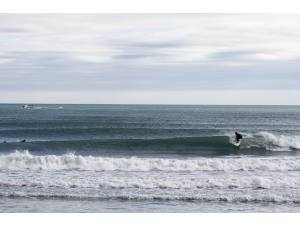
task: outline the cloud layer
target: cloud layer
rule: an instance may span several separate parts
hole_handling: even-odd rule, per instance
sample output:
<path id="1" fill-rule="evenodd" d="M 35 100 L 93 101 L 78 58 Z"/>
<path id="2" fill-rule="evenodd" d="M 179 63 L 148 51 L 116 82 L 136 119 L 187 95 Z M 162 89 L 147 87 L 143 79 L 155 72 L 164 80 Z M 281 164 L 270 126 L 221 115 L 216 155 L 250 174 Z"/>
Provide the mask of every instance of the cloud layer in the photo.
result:
<path id="1" fill-rule="evenodd" d="M 78 93 L 78 103 L 86 102 L 81 93 L 93 93 L 97 96 L 106 95 L 105 101 L 95 97 L 95 103 L 108 102 L 113 100 L 116 93 L 131 96 L 125 99 L 119 98 L 118 103 L 127 103 L 136 102 L 137 95 L 147 92 L 156 97 L 159 92 L 160 98 L 145 98 L 145 103 L 168 103 L 168 98 L 173 104 L 178 99 L 178 104 L 185 103 L 191 93 L 198 93 L 199 98 L 193 96 L 193 104 L 204 103 L 200 97 L 201 93 L 224 93 L 224 104 L 236 103 L 235 99 L 228 101 L 235 94 L 225 97 L 226 93 L 243 94 L 246 100 L 249 95 L 263 91 L 280 94 L 298 93 L 300 85 L 300 21 L 300 15 L 278 15 L 274 14 L 264 15 L 186 14 L 76 14 L 0 14 L 0 90 L 7 94 L 0 101 L 25 101 L 24 96 L 34 96 L 36 92 L 47 94 L 53 100 L 55 93 L 66 93 L 63 103 L 72 101 L 67 93 Z M 288 102 L 292 104 L 300 104 L 299 96 L 294 94 L 292 99 L 280 100 L 279 105 Z M 178 98 L 170 99 L 175 92 L 187 97 L 186 100 Z M 274 101 L 274 94 L 264 98 L 266 103 Z M 222 94 L 218 102 L 222 103 Z M 63 101 L 58 96 L 56 101 Z M 43 98 L 34 100 L 42 102 Z M 28 97 L 28 102 L 33 98 Z"/>

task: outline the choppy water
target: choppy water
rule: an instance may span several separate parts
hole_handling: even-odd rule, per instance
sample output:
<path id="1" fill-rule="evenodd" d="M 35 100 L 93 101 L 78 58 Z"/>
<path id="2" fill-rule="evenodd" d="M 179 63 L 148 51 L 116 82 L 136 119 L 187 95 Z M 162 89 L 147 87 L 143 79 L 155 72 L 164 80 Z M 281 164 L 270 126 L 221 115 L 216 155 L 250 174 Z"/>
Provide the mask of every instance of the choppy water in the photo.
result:
<path id="1" fill-rule="evenodd" d="M 296 106 L 180 106 L 146 105 L 36 105 L 30 110 L 24 110 L 18 105 L 0 105 L 0 212 L 7 212 L 300 212 L 300 107 Z M 231 144 L 231 137 L 235 130 L 245 135 L 241 146 L 237 148 Z M 19 142 L 25 138 L 25 143 Z"/>

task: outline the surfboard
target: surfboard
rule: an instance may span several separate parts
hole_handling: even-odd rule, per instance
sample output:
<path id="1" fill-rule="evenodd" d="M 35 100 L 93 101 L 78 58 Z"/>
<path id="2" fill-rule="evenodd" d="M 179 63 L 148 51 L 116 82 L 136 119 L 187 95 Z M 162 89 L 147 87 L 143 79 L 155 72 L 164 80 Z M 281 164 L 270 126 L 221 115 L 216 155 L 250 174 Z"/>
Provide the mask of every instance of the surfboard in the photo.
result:
<path id="1" fill-rule="evenodd" d="M 238 147 L 240 146 L 241 142 L 241 140 L 237 141 L 239 142 L 234 141 L 232 144 Z"/>
<path id="2" fill-rule="evenodd" d="M 237 147 L 239 147 L 242 141 L 241 138 L 237 143 L 235 137 L 236 136 L 232 136 L 231 138 L 230 136 L 230 143 Z"/>

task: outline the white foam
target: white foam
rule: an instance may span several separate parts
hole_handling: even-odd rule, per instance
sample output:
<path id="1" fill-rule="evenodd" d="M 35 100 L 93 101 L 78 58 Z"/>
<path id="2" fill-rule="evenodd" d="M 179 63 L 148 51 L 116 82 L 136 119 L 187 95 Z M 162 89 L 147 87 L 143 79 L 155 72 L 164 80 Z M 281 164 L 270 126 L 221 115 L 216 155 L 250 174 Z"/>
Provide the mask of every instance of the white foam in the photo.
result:
<path id="1" fill-rule="evenodd" d="M 244 138 L 243 139 L 242 144 L 241 146 L 245 148 L 253 148 L 251 147 L 263 148 L 270 151 L 290 151 L 296 149 L 300 149 L 300 136 L 294 135 L 289 135 L 275 134 L 270 132 L 262 131 L 261 132 L 255 133 L 254 134 L 248 133 L 243 133 Z M 229 137 L 229 142 L 231 143 L 235 142 L 235 137 L 231 135 L 233 134 L 226 133 L 225 135 Z"/>
<path id="2" fill-rule="evenodd" d="M 264 138 L 265 146 L 268 150 L 291 150 L 292 148 L 295 149 L 300 149 L 300 136 L 296 136 L 280 135 L 276 135 L 272 133 L 268 132 L 259 132 L 258 135 Z"/>
<path id="3" fill-rule="evenodd" d="M 221 194 L 213 195 L 202 194 L 200 195 L 189 195 L 171 194 L 173 195 L 167 194 L 156 195 L 154 194 L 127 194 L 101 195 L 95 195 L 97 194 L 89 195 L 84 195 L 77 193 L 50 193 L 52 192 L 44 193 L 37 193 L 15 192 L 9 192 L 5 193 L 0 193 L 0 196 L 15 198 L 22 197 L 20 198 L 29 197 L 47 198 L 70 199 L 77 199 L 84 200 L 82 199 L 105 200 L 111 199 L 128 200 L 172 200 L 187 201 L 212 202 L 228 202 L 233 203 L 238 202 L 247 203 L 252 202 L 259 203 L 257 202 L 268 203 L 293 203 L 300 204 L 300 196 L 283 196 L 279 195 L 279 196 L 273 194 L 271 195 L 219 195 Z"/>
<path id="4" fill-rule="evenodd" d="M 231 175 L 225 176 L 221 174 L 212 176 L 210 175 L 201 175 L 190 177 L 183 177 L 181 176 L 171 177 L 166 174 L 163 174 L 159 177 L 152 174 L 149 174 L 142 176 L 135 175 L 130 177 L 124 177 L 116 175 L 112 176 L 111 175 L 81 174 L 66 174 L 62 176 L 58 175 L 54 177 L 49 175 L 39 174 L 37 178 L 33 179 L 20 174 L 19 178 L 4 176 L 2 173 L 0 183 L 0 187 L 9 187 L 13 186 L 24 187 L 30 187 L 47 188 L 51 187 L 68 188 L 118 188 L 122 189 L 127 188 L 152 189 L 156 188 L 161 189 L 201 189 L 205 188 L 224 189 L 262 189 L 299 188 L 300 179 L 296 176 L 285 177 L 283 174 L 280 178 L 278 175 L 272 176 L 261 176 L 255 175 L 247 176 Z"/>
<path id="5" fill-rule="evenodd" d="M 300 158 L 294 157 L 271 158 L 261 157 L 225 158 L 208 158 L 186 159 L 175 159 L 153 158 L 144 158 L 130 157 L 132 158 L 121 157 L 117 158 L 113 157 L 108 157 L 82 156 L 73 154 L 57 155 L 44 155 L 40 156 L 34 155 L 27 151 L 17 151 L 13 153 L 0 155 L 0 169 L 17 170 L 22 170 L 26 169 L 31 170 L 78 170 L 101 171 L 112 171 L 116 170 L 125 171 L 240 171 L 256 170 L 269 171 L 281 171 L 300 170 Z"/>

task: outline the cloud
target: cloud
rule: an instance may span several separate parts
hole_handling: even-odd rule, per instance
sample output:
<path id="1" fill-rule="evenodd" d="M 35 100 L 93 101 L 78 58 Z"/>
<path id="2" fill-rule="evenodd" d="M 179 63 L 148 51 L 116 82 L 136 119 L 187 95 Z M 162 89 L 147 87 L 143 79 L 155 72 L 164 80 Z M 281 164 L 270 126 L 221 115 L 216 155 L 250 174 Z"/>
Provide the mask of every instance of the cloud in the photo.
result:
<path id="1" fill-rule="evenodd" d="M 128 43 L 125 41 L 122 43 L 114 43 L 120 46 L 125 45 L 127 49 L 128 48 L 139 48 L 143 49 L 147 48 L 154 49 L 161 49 L 172 48 L 176 48 L 180 47 L 185 46 L 185 43 L 183 42 L 171 40 L 170 41 L 166 42 L 168 41 L 163 42 L 161 41 L 152 42 L 154 41 L 140 42 L 134 42 Z"/>
<path id="2" fill-rule="evenodd" d="M 0 29 L 0 33 L 5 34 L 9 34 L 20 33 L 27 32 L 27 31 L 21 28 L 5 27 L 1 27 Z"/>
<path id="3" fill-rule="evenodd" d="M 258 50 L 244 50 L 226 51 L 222 51 L 214 53 L 210 55 L 210 59 L 219 61 L 223 60 L 227 61 L 230 60 L 251 60 L 255 59 L 255 56 L 261 54 L 269 54 L 267 53 L 269 52 L 265 53 L 265 51 L 260 50 L 256 49 Z"/>
<path id="4" fill-rule="evenodd" d="M 2 32 L 0 48 L 3 51 L 61 51 L 86 53 L 90 51 L 105 53 L 106 57 L 113 60 L 115 54 L 126 54 L 132 50 L 142 57 L 150 51 L 157 63 L 162 61 L 170 63 L 202 61 L 209 58 L 212 54 L 220 54 L 224 52 L 241 52 L 256 49 L 260 50 L 258 58 L 273 59 L 266 53 L 273 52 L 282 59 L 293 59 L 299 57 L 299 52 L 296 47 L 300 45 L 298 38 L 300 34 L 299 24 L 295 21 L 299 20 L 300 16 L 294 15 L 201 15 L 194 14 L 174 15 L 153 14 L 149 15 L 138 14 L 134 15 L 60 15 L 56 14 L 36 15 L 12 15 L 0 15 L 0 30 L 25 31 L 13 35 Z M 148 56 L 145 63 L 149 60 L 153 62 Z"/>
<path id="5" fill-rule="evenodd" d="M 111 92 L 122 91 L 127 93 L 131 91 L 135 93 L 145 91 L 161 93 L 168 92 L 217 91 L 240 91 L 244 89 L 256 91 L 267 90 L 278 91 L 299 89 L 300 83 L 299 73 L 300 67 L 298 62 L 300 58 L 300 15 L 278 15 L 270 14 L 266 15 L 186 14 L 80 14 L 0 14 L 0 90 L 13 91 L 19 90 L 37 92 L 47 91 L 49 93 L 67 91 L 100 91 Z"/>

